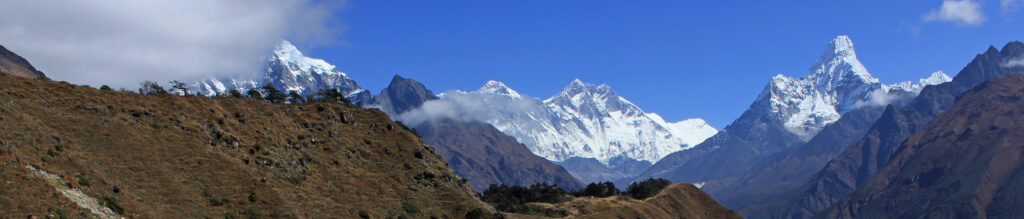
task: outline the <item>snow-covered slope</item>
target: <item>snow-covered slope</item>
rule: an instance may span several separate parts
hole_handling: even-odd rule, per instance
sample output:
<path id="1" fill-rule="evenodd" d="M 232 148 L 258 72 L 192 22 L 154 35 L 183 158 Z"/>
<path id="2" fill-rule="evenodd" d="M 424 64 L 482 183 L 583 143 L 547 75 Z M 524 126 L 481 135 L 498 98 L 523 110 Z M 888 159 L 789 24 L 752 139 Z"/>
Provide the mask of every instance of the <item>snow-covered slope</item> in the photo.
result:
<path id="1" fill-rule="evenodd" d="M 371 96 L 369 92 L 362 89 L 357 82 L 351 79 L 343 72 L 338 71 L 335 66 L 321 59 L 306 57 L 296 47 L 286 40 L 282 40 L 269 58 L 264 61 L 265 72 L 262 78 L 247 79 L 235 78 L 208 78 L 192 84 L 192 89 L 202 95 L 211 96 L 224 93 L 233 89 L 243 93 L 254 88 L 262 87 L 268 83 L 285 92 L 294 91 L 304 96 L 309 96 L 319 90 L 336 89 L 351 99 L 360 100 L 367 96 Z"/>
<path id="2" fill-rule="evenodd" d="M 782 122 L 786 130 L 806 141 L 812 137 L 825 126 L 839 119 L 842 114 L 866 104 L 886 104 L 886 98 L 891 92 L 900 91 L 917 93 L 926 85 L 948 82 L 952 79 L 940 71 L 932 74 L 929 78 L 921 79 L 919 83 L 905 82 L 892 85 L 883 84 L 869 73 L 857 58 L 853 44 L 849 37 L 843 35 L 833 39 L 816 63 L 810 68 L 810 75 L 799 78 L 788 77 L 780 74 L 772 78 L 770 83 L 758 97 L 758 101 L 766 101 L 767 105 L 755 103 L 755 106 L 768 106 L 764 110 L 769 116 Z"/>
<path id="3" fill-rule="evenodd" d="M 616 157 L 651 162 L 656 162 L 667 154 L 686 149 L 715 134 L 718 131 L 699 118 L 670 123 L 654 113 L 647 113 L 633 103 L 618 95 L 606 84 L 598 85 L 588 84 L 576 79 L 557 94 L 545 100 L 541 100 L 524 96 L 500 82 L 490 81 L 474 92 L 451 91 L 441 94 L 440 98 L 463 103 L 474 102 L 478 104 L 462 104 L 462 108 L 480 108 L 473 115 L 493 125 L 503 132 L 514 137 L 536 154 L 553 161 L 560 162 L 572 157 L 595 158 L 605 165 L 615 165 L 608 162 Z"/>

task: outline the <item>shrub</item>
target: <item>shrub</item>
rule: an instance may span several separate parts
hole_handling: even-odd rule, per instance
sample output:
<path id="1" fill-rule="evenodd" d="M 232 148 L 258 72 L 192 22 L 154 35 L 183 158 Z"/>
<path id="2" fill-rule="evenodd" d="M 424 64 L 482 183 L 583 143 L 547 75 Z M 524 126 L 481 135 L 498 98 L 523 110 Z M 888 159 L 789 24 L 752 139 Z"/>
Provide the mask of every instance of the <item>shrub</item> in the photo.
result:
<path id="1" fill-rule="evenodd" d="M 79 174 L 76 178 L 78 179 L 78 184 L 84 186 L 90 186 L 90 182 L 86 179 L 84 178 L 80 175 Z"/>
<path id="2" fill-rule="evenodd" d="M 109 91 L 113 89 L 107 85 L 102 85 L 100 88 L 100 90 L 102 90 Z"/>
<path id="3" fill-rule="evenodd" d="M 119 204 L 115 198 L 108 196 L 104 196 L 103 198 L 104 202 L 104 206 L 108 208 L 114 212 L 119 214 L 123 214 L 125 209 L 121 206 Z"/>
<path id="4" fill-rule="evenodd" d="M 627 189 L 627 193 L 634 198 L 639 199 L 644 199 L 653 196 L 657 194 L 666 187 L 672 183 L 667 180 L 661 178 L 657 179 L 650 178 L 646 180 L 639 183 L 633 182 Z"/>
<path id="5" fill-rule="evenodd" d="M 419 207 L 414 204 L 410 202 L 402 202 L 401 205 L 402 205 L 402 209 L 408 213 L 413 214 L 417 213 L 420 211 Z"/>
<path id="6" fill-rule="evenodd" d="M 465 218 L 470 219 L 483 219 L 485 215 L 485 213 L 483 209 L 479 208 L 475 208 L 466 213 Z"/>
<path id="7" fill-rule="evenodd" d="M 615 187 L 614 183 L 610 182 L 600 182 L 598 183 L 591 183 L 586 186 L 583 190 L 578 191 L 574 193 L 574 196 L 581 197 L 588 196 L 601 197 L 605 197 L 618 195 L 621 193 L 619 189 Z"/>
<path id="8" fill-rule="evenodd" d="M 250 193 L 248 197 L 248 200 L 251 202 L 256 202 L 258 200 L 259 196 L 254 191 L 250 191 Z"/>

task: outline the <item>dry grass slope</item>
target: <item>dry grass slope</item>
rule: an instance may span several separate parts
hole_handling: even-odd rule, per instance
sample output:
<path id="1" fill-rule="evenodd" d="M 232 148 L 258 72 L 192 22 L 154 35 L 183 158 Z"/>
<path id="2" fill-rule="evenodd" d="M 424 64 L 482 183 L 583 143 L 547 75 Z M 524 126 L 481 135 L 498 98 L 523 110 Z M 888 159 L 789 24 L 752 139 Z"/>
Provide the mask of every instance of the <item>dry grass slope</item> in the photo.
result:
<path id="1" fill-rule="evenodd" d="M 541 203 L 530 203 L 544 207 L 564 209 L 570 212 L 569 218 L 702 218 L 743 218 L 739 214 L 721 205 L 709 195 L 692 185 L 683 183 L 676 183 L 665 188 L 659 194 L 644 200 L 638 200 L 625 196 L 613 196 L 602 198 L 579 197 L 571 201 L 554 205 Z M 538 216 L 514 214 L 505 214 L 513 218 L 545 218 Z"/>
<path id="2" fill-rule="evenodd" d="M 89 210 L 81 209 L 23 166 L 30 165 L 61 176 L 66 184 L 123 211 L 123 216 L 149 218 L 158 216 L 188 218 L 238 216 L 293 217 L 330 217 L 352 218 L 364 215 L 376 218 L 405 215 L 415 218 L 438 217 L 460 217 L 474 208 L 488 209 L 446 164 L 418 137 L 394 124 L 382 111 L 319 103 L 295 105 L 268 104 L 248 99 L 212 99 L 203 97 L 149 96 L 25 78 L 0 73 L 0 186 L 0 211 L 12 217 L 49 215 L 56 211 L 71 215 L 88 215 Z"/>

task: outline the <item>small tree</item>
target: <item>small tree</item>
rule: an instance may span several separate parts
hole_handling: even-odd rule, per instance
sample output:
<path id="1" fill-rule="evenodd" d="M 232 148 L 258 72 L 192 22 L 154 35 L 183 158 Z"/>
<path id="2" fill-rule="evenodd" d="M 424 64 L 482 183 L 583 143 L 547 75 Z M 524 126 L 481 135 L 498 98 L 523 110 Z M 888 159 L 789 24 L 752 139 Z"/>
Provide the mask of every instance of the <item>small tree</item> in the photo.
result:
<path id="1" fill-rule="evenodd" d="M 297 104 L 306 102 L 305 98 L 295 91 L 290 91 L 288 95 L 288 102 L 289 102 L 293 104 Z"/>
<path id="2" fill-rule="evenodd" d="M 248 97 L 257 99 L 261 100 L 265 100 L 263 94 L 258 90 L 260 89 L 252 89 L 246 92 Z"/>
<path id="3" fill-rule="evenodd" d="M 100 88 L 100 90 L 105 90 L 109 91 L 113 89 L 107 85 L 102 85 Z"/>
<path id="4" fill-rule="evenodd" d="M 186 84 L 177 80 L 173 80 L 169 83 L 173 86 L 170 90 L 171 93 L 176 93 L 174 92 L 181 91 L 183 95 L 184 96 L 189 96 L 190 94 L 189 89 L 188 89 Z"/>
<path id="5" fill-rule="evenodd" d="M 141 83 L 141 87 L 139 88 L 139 92 L 140 94 L 149 95 L 165 95 L 169 93 L 161 86 L 155 82 L 153 81 L 146 80 Z"/>
<path id="6" fill-rule="evenodd" d="M 232 89 L 227 92 L 228 96 L 234 98 L 242 98 L 244 97 L 243 94 L 236 89 Z"/>
<path id="7" fill-rule="evenodd" d="M 580 197 L 586 196 L 603 197 L 618 195 L 621 193 L 619 189 L 615 187 L 614 183 L 610 182 L 600 182 L 598 183 L 591 183 L 584 188 L 584 189 L 574 193 L 575 196 Z"/>
<path id="8" fill-rule="evenodd" d="M 286 95 L 276 88 L 271 84 L 266 84 L 266 85 L 260 88 L 259 89 L 263 91 L 265 95 L 264 99 L 271 103 L 283 103 L 286 99 Z"/>
<path id="9" fill-rule="evenodd" d="M 317 101 L 335 103 L 348 104 L 352 103 L 341 93 L 336 89 L 329 89 L 327 90 L 323 90 L 317 91 L 311 99 L 313 99 Z"/>
<path id="10" fill-rule="evenodd" d="M 644 199 L 658 194 L 664 188 L 671 184 L 671 182 L 667 180 L 661 178 L 657 179 L 650 178 L 646 180 L 639 183 L 633 182 L 627 189 L 627 193 L 631 196 L 637 199 Z"/>

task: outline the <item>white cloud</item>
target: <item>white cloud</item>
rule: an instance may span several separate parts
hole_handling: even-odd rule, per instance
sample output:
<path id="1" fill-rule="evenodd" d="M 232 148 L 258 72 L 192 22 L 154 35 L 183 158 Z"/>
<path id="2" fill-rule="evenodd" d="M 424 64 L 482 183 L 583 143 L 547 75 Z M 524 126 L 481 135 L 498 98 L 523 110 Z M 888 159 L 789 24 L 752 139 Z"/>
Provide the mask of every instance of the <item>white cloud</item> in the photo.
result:
<path id="1" fill-rule="evenodd" d="M 866 100 L 859 101 L 854 104 L 854 107 L 857 108 L 868 106 L 885 106 L 901 98 L 901 96 L 895 94 L 891 94 L 882 89 L 878 89 L 869 93 Z"/>
<path id="2" fill-rule="evenodd" d="M 172 80 L 188 80 L 209 75 L 224 76 L 255 73 L 260 67 L 260 59 L 266 56 L 282 37 L 308 43 L 331 38 L 339 32 L 327 27 L 334 5 L 314 4 L 308 1 L 244 0 L 148 0 L 144 1 L 126 0 L 99 0 L 87 1 L 65 0 L 38 1 L 1 0 L 0 14 L 5 15 L 0 21 L 0 43 L 22 56 L 53 79 L 94 85 L 107 84 L 117 87 L 136 88 L 141 80 L 153 80 L 162 83 Z"/>
<path id="3" fill-rule="evenodd" d="M 487 121 L 494 118 L 494 115 L 514 115 L 533 111 L 544 110 L 542 103 L 539 100 L 524 96 L 518 99 L 509 99 L 505 101 L 495 102 L 487 101 L 486 98 L 499 98 L 485 94 L 461 93 L 458 91 L 449 91 L 445 93 L 444 98 L 425 102 L 421 107 L 408 111 L 396 117 L 394 117 L 411 126 L 416 126 L 423 122 L 430 121 L 436 119 L 452 119 L 460 121 Z M 490 104 L 501 104 L 497 107 Z"/>
<path id="4" fill-rule="evenodd" d="M 1004 13 L 1010 13 L 1015 12 L 1019 9 L 1020 5 L 1020 1 L 1018 0 L 1001 0 L 1000 4 L 1002 9 Z"/>
<path id="5" fill-rule="evenodd" d="M 934 10 L 923 16 L 922 20 L 926 22 L 937 21 L 942 21 L 954 23 L 960 25 L 971 25 L 976 26 L 984 23 L 986 19 L 983 12 L 980 4 L 971 0 L 944 0 L 940 9 Z"/>
<path id="6" fill-rule="evenodd" d="M 1024 55 L 1014 58 L 1010 59 L 1000 65 L 1005 68 L 1020 67 L 1024 67 Z"/>

